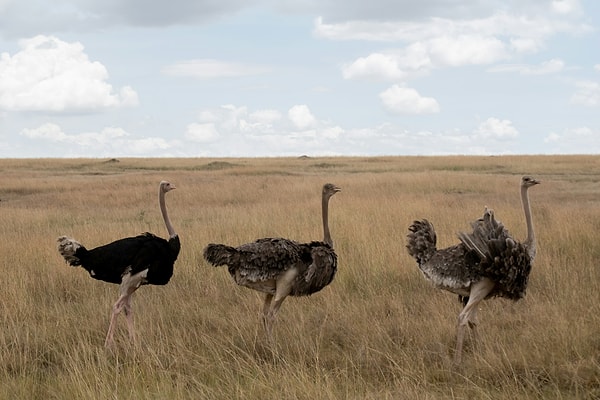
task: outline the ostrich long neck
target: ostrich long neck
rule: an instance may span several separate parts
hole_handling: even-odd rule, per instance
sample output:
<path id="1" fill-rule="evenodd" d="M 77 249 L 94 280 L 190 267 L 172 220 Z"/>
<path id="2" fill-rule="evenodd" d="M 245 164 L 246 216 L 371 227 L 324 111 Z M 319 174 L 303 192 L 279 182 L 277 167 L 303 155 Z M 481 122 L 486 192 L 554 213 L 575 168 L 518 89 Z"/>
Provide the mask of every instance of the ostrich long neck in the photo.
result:
<path id="1" fill-rule="evenodd" d="M 160 208 L 169 236 L 169 237 L 173 237 L 177 235 L 173 227 L 169 217 L 168 214 L 165 202 L 165 191 L 160 186 L 159 191 L 159 204 Z"/>
<path id="2" fill-rule="evenodd" d="M 324 237 L 323 241 L 329 245 L 333 248 L 333 241 L 329 230 L 328 221 L 328 205 L 329 197 L 325 195 L 323 195 L 322 200 L 322 213 L 323 225 Z"/>
<path id="3" fill-rule="evenodd" d="M 536 244 L 532 218 L 530 205 L 528 193 L 528 187 L 522 185 L 521 190 L 521 194 L 524 212 L 525 214 L 527 230 L 527 237 L 525 243 L 529 254 L 532 260 L 535 256 L 536 252 Z"/>

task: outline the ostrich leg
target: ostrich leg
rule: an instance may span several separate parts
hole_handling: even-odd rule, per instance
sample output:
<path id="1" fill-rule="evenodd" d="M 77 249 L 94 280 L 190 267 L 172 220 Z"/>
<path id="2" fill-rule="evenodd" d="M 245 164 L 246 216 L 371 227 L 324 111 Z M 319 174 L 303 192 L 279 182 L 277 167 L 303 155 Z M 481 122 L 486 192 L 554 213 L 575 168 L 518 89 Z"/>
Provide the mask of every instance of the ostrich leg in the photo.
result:
<path id="1" fill-rule="evenodd" d="M 124 310 L 130 339 L 134 340 L 135 336 L 131 306 L 131 295 L 140 287 L 142 280 L 147 276 L 147 269 L 141 272 L 132 276 L 128 273 L 123 276 L 120 288 L 120 297 L 114 304 L 109 326 L 105 341 L 105 347 L 110 347 L 113 342 L 114 332 L 116 325 L 116 321 L 119 313 Z"/>
<path id="2" fill-rule="evenodd" d="M 459 315 L 458 320 L 456 349 L 454 359 L 454 363 L 457 365 L 461 363 L 462 359 L 462 350 L 466 326 L 470 326 L 475 333 L 476 323 L 475 319 L 477 312 L 477 307 L 482 300 L 493 290 L 495 283 L 487 278 L 483 278 L 483 279 L 473 284 L 471 287 L 469 295 L 469 300 Z"/>

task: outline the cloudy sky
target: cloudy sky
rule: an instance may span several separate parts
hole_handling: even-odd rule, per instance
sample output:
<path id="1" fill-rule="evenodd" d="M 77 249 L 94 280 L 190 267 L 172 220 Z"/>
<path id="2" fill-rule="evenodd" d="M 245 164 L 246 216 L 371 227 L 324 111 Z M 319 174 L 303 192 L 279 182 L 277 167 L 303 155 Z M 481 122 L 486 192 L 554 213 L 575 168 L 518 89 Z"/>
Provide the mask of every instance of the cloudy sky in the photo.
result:
<path id="1" fill-rule="evenodd" d="M 0 0 L 0 157 L 206 157 L 330 155 L 563 154 L 600 153 L 600 2 L 594 0 L 173 0 Z"/>

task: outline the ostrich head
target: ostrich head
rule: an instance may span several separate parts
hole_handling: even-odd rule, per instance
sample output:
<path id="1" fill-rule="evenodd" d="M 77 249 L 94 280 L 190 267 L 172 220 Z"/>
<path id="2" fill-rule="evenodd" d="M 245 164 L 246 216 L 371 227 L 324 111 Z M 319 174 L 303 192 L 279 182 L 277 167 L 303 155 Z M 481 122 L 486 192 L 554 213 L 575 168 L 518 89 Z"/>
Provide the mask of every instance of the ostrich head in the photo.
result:
<path id="1" fill-rule="evenodd" d="M 341 189 L 335 185 L 330 183 L 328 183 L 323 186 L 323 196 L 328 199 L 336 193 L 340 191 L 341 191 Z"/>
<path id="2" fill-rule="evenodd" d="M 167 181 L 161 181 L 160 186 L 161 191 L 164 193 L 166 193 L 174 189 L 176 189 L 176 187 L 169 182 Z"/>
<path id="3" fill-rule="evenodd" d="M 528 188 L 537 184 L 541 183 L 541 181 L 539 181 L 530 176 L 523 176 L 522 179 L 521 186 L 527 188 Z"/>

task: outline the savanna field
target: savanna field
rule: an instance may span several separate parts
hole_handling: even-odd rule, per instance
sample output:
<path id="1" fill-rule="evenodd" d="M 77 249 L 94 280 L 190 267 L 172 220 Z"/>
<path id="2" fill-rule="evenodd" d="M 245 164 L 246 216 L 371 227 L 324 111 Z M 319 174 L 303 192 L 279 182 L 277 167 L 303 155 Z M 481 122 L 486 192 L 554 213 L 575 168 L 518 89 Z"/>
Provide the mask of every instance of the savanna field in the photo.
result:
<path id="1" fill-rule="evenodd" d="M 599 399 L 600 390 L 600 156 L 503 156 L 495 157 L 423 157 L 219 159 L 72 159 L 0 160 L 2 183 L 0 187 L 0 274 L 1 278 L 0 339 L 0 399 Z M 436 227 L 439 249 L 457 243 L 456 232 L 469 229 L 469 222 L 480 217 L 488 205 L 516 238 L 525 239 L 526 228 L 519 192 L 520 177 L 528 173 L 543 182 L 529 191 L 538 247 L 525 298 L 517 303 L 497 298 L 482 302 L 478 314 L 480 339 L 477 344 L 467 335 L 461 367 L 452 364 L 460 304 L 455 295 L 435 289 L 424 278 L 405 248 L 408 225 L 415 219 L 428 218 Z M 309 297 L 287 297 L 275 322 L 273 344 L 266 341 L 260 319 L 263 294 L 234 284 L 225 267 L 213 268 L 202 257 L 202 249 L 210 242 L 238 245 L 263 237 L 279 236 L 304 242 L 323 239 L 320 196 L 323 183 L 332 182 L 343 189 L 330 200 L 329 223 L 339 261 L 337 276 L 328 287 Z M 182 245 L 171 282 L 165 286 L 143 286 L 132 296 L 137 342 L 129 341 L 124 316 L 120 315 L 113 349 L 104 349 L 104 339 L 119 286 L 91 279 L 84 269 L 67 266 L 55 247 L 58 235 L 70 235 L 89 248 L 146 231 L 167 237 L 156 199 L 160 180 L 169 180 L 178 188 L 166 195 L 167 208 Z"/>

